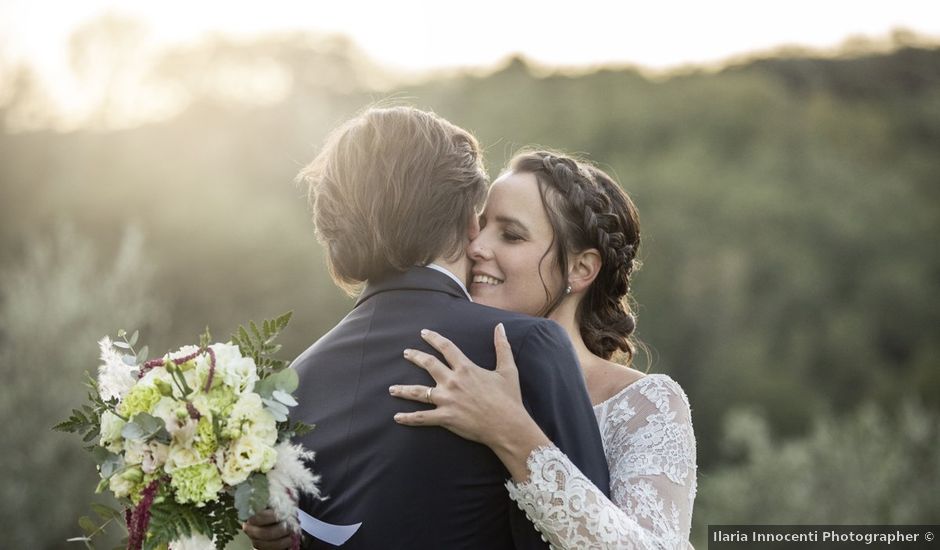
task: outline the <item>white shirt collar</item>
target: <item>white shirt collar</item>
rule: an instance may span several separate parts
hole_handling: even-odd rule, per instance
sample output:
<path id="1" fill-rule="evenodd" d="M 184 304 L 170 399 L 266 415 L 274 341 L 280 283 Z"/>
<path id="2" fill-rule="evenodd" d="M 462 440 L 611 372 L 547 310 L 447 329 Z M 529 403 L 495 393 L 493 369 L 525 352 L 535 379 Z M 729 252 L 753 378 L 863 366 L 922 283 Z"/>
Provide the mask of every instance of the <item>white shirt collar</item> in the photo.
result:
<path id="1" fill-rule="evenodd" d="M 425 266 L 431 269 L 433 269 L 446 275 L 456 282 L 460 287 L 466 295 L 468 299 L 472 302 L 473 301 L 463 281 L 462 281 L 454 274 L 450 271 L 445 268 L 433 263 L 431 263 Z"/>

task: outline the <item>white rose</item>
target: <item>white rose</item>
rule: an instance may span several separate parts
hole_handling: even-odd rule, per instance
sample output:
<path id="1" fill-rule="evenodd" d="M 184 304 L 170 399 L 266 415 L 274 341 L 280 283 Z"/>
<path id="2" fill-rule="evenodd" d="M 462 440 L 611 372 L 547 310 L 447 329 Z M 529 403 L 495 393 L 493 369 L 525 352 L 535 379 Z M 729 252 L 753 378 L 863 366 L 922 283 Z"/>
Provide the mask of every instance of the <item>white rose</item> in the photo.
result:
<path id="1" fill-rule="evenodd" d="M 226 459 L 221 469 L 222 480 L 231 486 L 243 482 L 252 472 L 265 472 L 271 469 L 276 461 L 276 452 L 274 448 L 257 438 L 250 436 L 244 436 L 234 441 L 226 455 Z"/>
<path id="2" fill-rule="evenodd" d="M 253 391 L 254 385 L 259 379 L 256 365 L 251 357 L 244 357 L 237 346 L 230 344 L 213 344 L 211 347 L 215 355 L 216 364 L 215 375 L 220 377 L 223 382 L 234 390 L 237 395 Z"/>
<path id="3" fill-rule="evenodd" d="M 276 421 L 269 411 L 264 408 L 261 398 L 257 393 L 244 393 L 233 406 L 227 426 L 232 438 L 236 438 L 240 435 L 249 435 L 257 438 L 268 445 L 274 445 L 277 439 Z"/>
<path id="4" fill-rule="evenodd" d="M 141 468 L 143 472 L 149 474 L 155 472 L 166 463 L 169 452 L 169 446 L 155 441 L 150 441 L 147 446 L 143 454 L 143 459 L 141 463 Z"/>
<path id="5" fill-rule="evenodd" d="M 127 464 L 140 464 L 143 462 L 145 450 L 147 445 L 146 443 L 140 440 L 129 440 L 125 442 L 125 448 L 124 459 Z"/>
<path id="6" fill-rule="evenodd" d="M 123 478 L 118 474 L 114 474 L 109 481 L 109 488 L 117 498 L 128 497 L 135 486 L 135 483 Z"/>
<path id="7" fill-rule="evenodd" d="M 164 468 L 167 473 L 172 473 L 175 469 L 184 468 L 204 461 L 205 459 L 198 454 L 191 446 L 185 446 L 172 443 L 169 447 L 169 451 L 166 459 Z"/>

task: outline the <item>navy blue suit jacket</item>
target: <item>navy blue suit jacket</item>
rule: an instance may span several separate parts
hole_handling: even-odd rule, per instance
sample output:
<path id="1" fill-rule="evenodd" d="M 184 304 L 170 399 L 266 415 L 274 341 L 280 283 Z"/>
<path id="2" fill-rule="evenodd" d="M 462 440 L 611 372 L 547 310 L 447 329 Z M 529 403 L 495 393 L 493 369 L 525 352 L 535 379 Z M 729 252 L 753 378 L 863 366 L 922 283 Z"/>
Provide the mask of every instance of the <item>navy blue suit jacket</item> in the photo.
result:
<path id="1" fill-rule="evenodd" d="M 524 405 L 546 434 L 604 493 L 609 493 L 607 466 L 596 422 L 575 353 L 565 332 L 557 323 L 471 303 L 455 281 L 431 268 L 419 267 L 368 284 L 353 310 L 333 329 L 302 354 L 291 366 L 299 373 L 298 405 L 291 416 L 317 426 L 298 441 L 317 455 L 310 467 L 322 476 L 321 487 L 326 500 L 303 499 L 301 507 L 316 518 L 334 524 L 363 523 L 360 529 L 343 547 L 353 549 L 480 549 L 547 548 L 537 531 L 508 497 L 504 482 L 511 476 L 490 449 L 436 427 L 405 427 L 392 421 L 395 412 L 420 410 L 430 405 L 390 397 L 388 387 L 394 384 L 434 385 L 428 373 L 402 358 L 405 347 L 435 353 L 418 334 L 424 328 L 437 331 L 453 341 L 471 361 L 484 368 L 495 368 L 494 327 L 503 322 L 518 366 Z M 326 543 L 307 540 L 308 548 L 334 548 Z"/>

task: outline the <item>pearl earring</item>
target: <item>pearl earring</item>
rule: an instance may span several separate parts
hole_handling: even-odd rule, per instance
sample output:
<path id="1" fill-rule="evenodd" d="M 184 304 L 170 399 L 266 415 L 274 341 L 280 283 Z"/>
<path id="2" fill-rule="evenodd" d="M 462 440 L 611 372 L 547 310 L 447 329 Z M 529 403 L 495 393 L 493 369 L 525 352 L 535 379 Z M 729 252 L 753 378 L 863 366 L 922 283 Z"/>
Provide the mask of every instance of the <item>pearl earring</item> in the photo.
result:
<path id="1" fill-rule="evenodd" d="M 570 284 L 568 285 L 567 285 L 565 289 L 565 293 L 566 295 L 570 294 L 572 289 Z"/>

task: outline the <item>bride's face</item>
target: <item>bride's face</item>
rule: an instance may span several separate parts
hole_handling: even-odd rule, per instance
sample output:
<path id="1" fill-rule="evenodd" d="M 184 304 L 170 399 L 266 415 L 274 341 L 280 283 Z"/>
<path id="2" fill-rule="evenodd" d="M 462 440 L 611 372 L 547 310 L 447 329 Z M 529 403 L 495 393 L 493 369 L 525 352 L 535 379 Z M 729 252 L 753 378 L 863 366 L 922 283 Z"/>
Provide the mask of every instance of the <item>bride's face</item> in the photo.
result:
<path id="1" fill-rule="evenodd" d="M 491 187 L 480 222 L 480 233 L 468 245 L 468 255 L 473 262 L 470 292 L 475 302 L 502 309 L 533 315 L 539 314 L 547 304 L 546 287 L 554 294 L 561 284 L 552 241 L 553 231 L 541 201 L 536 178 L 533 174 L 508 172 L 496 180 Z"/>

